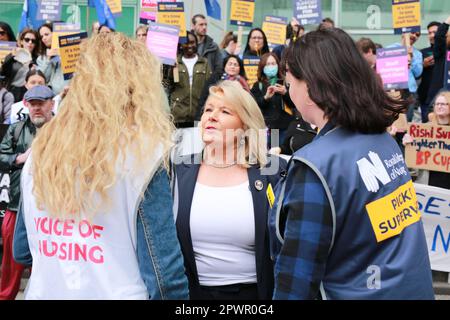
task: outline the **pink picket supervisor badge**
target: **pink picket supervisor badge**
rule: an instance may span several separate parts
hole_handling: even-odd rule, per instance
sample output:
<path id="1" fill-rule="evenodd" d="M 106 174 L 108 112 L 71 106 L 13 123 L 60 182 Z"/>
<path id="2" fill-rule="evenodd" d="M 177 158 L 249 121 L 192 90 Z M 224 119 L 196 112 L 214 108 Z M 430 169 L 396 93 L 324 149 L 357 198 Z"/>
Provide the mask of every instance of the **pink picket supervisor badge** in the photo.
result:
<path id="1" fill-rule="evenodd" d="M 408 88 L 408 81 L 409 77 L 408 66 L 408 60 L 407 51 L 406 47 L 396 47 L 394 48 L 377 49 L 377 58 L 376 67 L 377 73 L 379 73 L 383 81 L 384 88 L 388 90 L 401 89 Z"/>
<path id="2" fill-rule="evenodd" d="M 170 25 L 164 24 L 151 23 L 148 30 L 146 43 L 147 47 L 154 55 L 158 56 L 163 64 L 171 65 L 175 65 L 177 56 L 177 51 L 179 36 L 179 27 Z"/>

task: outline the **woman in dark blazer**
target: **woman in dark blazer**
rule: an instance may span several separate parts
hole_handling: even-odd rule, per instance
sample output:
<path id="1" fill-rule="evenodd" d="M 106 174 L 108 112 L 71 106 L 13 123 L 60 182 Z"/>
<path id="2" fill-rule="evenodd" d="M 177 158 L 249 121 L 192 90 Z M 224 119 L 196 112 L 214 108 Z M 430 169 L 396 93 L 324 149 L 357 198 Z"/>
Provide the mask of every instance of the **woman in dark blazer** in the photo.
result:
<path id="1" fill-rule="evenodd" d="M 271 299 L 273 288 L 273 270 L 269 250 L 267 227 L 267 214 L 270 207 L 269 203 L 273 204 L 272 191 L 281 175 L 285 174 L 286 161 L 274 156 L 267 158 L 266 151 L 266 138 L 262 114 L 253 98 L 235 81 L 225 81 L 211 88 L 200 123 L 202 139 L 206 146 L 202 154 L 189 155 L 174 160 L 173 188 L 174 192 L 174 211 L 178 235 L 185 261 L 185 267 L 189 282 L 191 300 L 226 300 Z"/>

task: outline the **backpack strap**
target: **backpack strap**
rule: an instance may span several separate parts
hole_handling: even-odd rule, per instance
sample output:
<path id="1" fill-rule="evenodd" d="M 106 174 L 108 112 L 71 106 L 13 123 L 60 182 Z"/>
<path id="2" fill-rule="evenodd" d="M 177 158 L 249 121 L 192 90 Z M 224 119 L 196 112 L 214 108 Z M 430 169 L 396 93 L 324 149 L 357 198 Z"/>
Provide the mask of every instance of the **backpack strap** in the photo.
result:
<path id="1" fill-rule="evenodd" d="M 15 149 L 17 145 L 18 140 L 25 125 L 26 124 L 25 121 L 20 121 L 14 129 L 13 138 L 13 149 Z"/>

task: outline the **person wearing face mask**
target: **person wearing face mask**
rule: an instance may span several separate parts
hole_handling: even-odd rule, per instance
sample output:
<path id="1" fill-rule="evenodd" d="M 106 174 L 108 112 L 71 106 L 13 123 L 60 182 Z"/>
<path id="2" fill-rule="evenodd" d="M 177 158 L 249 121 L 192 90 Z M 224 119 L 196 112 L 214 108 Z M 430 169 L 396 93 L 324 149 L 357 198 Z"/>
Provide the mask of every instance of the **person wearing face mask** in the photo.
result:
<path id="1" fill-rule="evenodd" d="M 288 91 L 284 84 L 284 80 L 281 74 L 280 70 L 278 57 L 273 53 L 266 53 L 261 58 L 258 68 L 257 76 L 259 80 L 252 87 L 251 92 L 255 98 L 263 114 L 267 128 L 269 129 L 269 146 L 279 146 L 279 141 L 283 141 L 285 133 L 291 121 L 296 120 L 292 113 L 295 107 L 289 97 Z M 273 130 L 278 130 L 278 140 L 275 134 Z M 277 141 L 272 141 L 274 139 Z"/>

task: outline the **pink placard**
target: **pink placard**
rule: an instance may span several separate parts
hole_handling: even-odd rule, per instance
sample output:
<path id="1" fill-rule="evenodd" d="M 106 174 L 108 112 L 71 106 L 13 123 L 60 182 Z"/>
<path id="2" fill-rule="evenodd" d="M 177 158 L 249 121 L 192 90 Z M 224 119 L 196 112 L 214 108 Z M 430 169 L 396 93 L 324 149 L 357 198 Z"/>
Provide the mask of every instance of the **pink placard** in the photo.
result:
<path id="1" fill-rule="evenodd" d="M 147 48 L 154 54 L 160 58 L 163 64 L 174 65 L 176 61 L 177 55 L 177 51 L 179 36 L 179 28 L 174 26 L 162 24 L 152 23 L 149 27 L 147 35 Z"/>

